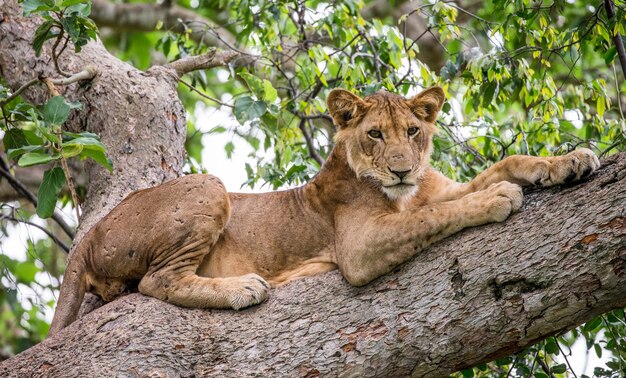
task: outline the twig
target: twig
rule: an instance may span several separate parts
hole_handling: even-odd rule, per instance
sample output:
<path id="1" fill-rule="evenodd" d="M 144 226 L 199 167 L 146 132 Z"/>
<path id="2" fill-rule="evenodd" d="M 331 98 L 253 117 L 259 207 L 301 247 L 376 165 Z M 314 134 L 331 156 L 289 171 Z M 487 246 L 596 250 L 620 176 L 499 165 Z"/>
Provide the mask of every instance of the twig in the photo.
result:
<path id="1" fill-rule="evenodd" d="M 622 71 L 626 78 L 626 53 L 624 49 L 624 43 L 621 34 L 618 32 L 613 33 L 611 30 L 612 38 L 616 48 L 618 57 L 621 65 Z M 615 8 L 614 0 L 604 0 L 604 3 L 607 14 L 609 21 L 615 17 Z"/>
<path id="2" fill-rule="evenodd" d="M 207 95 L 196 88 L 192 85 L 188 83 L 181 79 L 177 80 L 186 86 L 190 89 L 195 92 L 201 96 L 222 106 L 231 107 L 229 108 L 234 108 L 234 106 L 230 104 L 221 101 L 217 99 Z"/>
<path id="3" fill-rule="evenodd" d="M 535 369 L 535 368 L 539 354 L 539 350 L 538 348 L 535 354 L 535 358 L 534 356 L 533 362 L 530 373 L 530 377 L 532 377 L 534 373 Z"/>
<path id="4" fill-rule="evenodd" d="M 61 248 L 67 253 L 69 253 L 69 247 L 48 230 L 41 226 L 30 221 L 22 220 L 12 217 L 5 215 L 0 215 L 0 219 L 7 219 L 5 220 L 21 223 L 37 228 L 43 232 L 51 239 Z"/>
<path id="5" fill-rule="evenodd" d="M 62 133 L 62 129 L 60 125 L 57 131 L 58 142 L 53 144 L 55 148 L 59 151 L 62 170 L 63 170 L 65 175 L 67 184 L 73 201 L 76 213 L 77 218 L 77 222 L 80 222 L 80 204 L 73 182 L 72 178 L 71 173 L 67 164 L 67 159 L 63 156 Z M 59 93 L 53 83 L 51 79 L 45 77 L 43 80 L 51 96 L 59 96 Z"/>
<path id="6" fill-rule="evenodd" d="M 68 186 L 75 208 L 77 218 L 77 222 L 80 222 L 80 203 L 74 186 L 72 177 L 66 159 L 63 155 L 62 134 L 62 130 L 60 126 L 57 133 L 59 140 L 58 145 L 58 149 L 60 156 L 61 165 L 66 177 L 67 182 Z"/>
<path id="7" fill-rule="evenodd" d="M 619 371 L 623 371 L 622 362 L 623 358 L 621 357 L 623 356 L 622 352 L 623 352 L 618 341 L 619 339 L 615 334 L 609 322 L 605 316 L 606 315 L 601 315 L 602 319 L 610 333 L 615 343 L 617 351 L 619 367 Z"/>
<path id="8" fill-rule="evenodd" d="M 9 169 L 7 164 L 1 156 L 0 159 L 0 176 L 5 177 L 11 186 L 15 189 L 17 193 L 24 197 L 36 207 L 37 205 L 37 198 L 18 180 L 10 173 Z M 56 209 L 51 217 L 71 239 L 74 239 L 75 233 L 72 228 L 64 221 Z"/>
<path id="9" fill-rule="evenodd" d="M 568 367 L 572 374 L 573 374 L 574 378 L 578 378 L 576 374 L 572 368 L 568 360 L 559 343 L 557 337 L 554 337 L 554 340 L 560 352 L 563 356 L 566 362 Z M 570 351 L 570 357 L 571 355 L 571 349 Z M 584 373 L 584 370 L 583 371 Z"/>
<path id="10" fill-rule="evenodd" d="M 615 87 L 617 94 L 617 99 L 618 107 L 622 120 L 624 120 L 624 113 L 622 107 L 621 94 L 620 87 L 619 83 L 615 66 L 615 64 L 612 64 L 615 82 L 616 87 Z"/>
<path id="11" fill-rule="evenodd" d="M 34 78 L 23 85 L 19 88 L 5 100 L 0 102 L 0 107 L 2 107 L 11 101 L 18 96 L 26 89 L 32 85 L 40 81 L 40 79 L 38 78 Z"/>
<path id="12" fill-rule="evenodd" d="M 555 378 L 550 368 L 546 363 L 541 357 L 537 356 L 537 360 L 543 371 L 551 378 Z"/>
<path id="13" fill-rule="evenodd" d="M 299 123 L 299 127 L 304 136 L 310 156 L 317 162 L 320 166 L 323 165 L 325 160 L 323 159 L 315 147 L 312 136 L 309 129 L 308 130 L 306 126 L 309 121 L 306 119 L 301 119 Z"/>
<path id="14" fill-rule="evenodd" d="M 370 47 L 372 51 L 374 58 L 374 62 L 377 80 L 380 83 L 382 79 L 380 70 L 379 59 L 377 51 L 374 45 L 365 32 L 363 32 L 362 35 L 363 37 Z"/>
<path id="15" fill-rule="evenodd" d="M 87 66 L 81 71 L 66 78 L 56 79 L 50 79 L 51 83 L 55 85 L 59 85 L 63 86 L 68 85 L 81 80 L 91 80 L 97 75 L 99 71 L 95 66 L 90 65 Z M 2 107 L 14 99 L 18 96 L 25 90 L 32 85 L 42 81 L 42 79 L 38 77 L 31 80 L 26 83 L 19 88 L 6 99 L 0 102 L 0 107 Z"/>
<path id="16" fill-rule="evenodd" d="M 60 53 L 57 55 L 56 51 L 64 35 L 65 35 L 62 29 L 58 36 L 52 48 L 52 56 L 55 68 L 58 73 L 63 76 L 67 77 L 71 76 L 71 75 L 62 70 L 58 64 L 58 58 L 65 48 L 67 44 L 67 38 L 65 44 Z M 69 37 L 65 37 L 68 38 L 69 40 Z"/>
<path id="17" fill-rule="evenodd" d="M 53 83 L 51 79 L 49 78 L 44 77 L 42 80 L 46 86 L 50 95 L 53 97 L 56 96 L 60 96 L 60 94 Z"/>
<path id="18" fill-rule="evenodd" d="M 506 378 L 510 378 L 509 377 L 515 365 L 518 361 L 520 357 L 519 353 L 515 358 L 511 365 L 511 366 L 507 373 Z"/>

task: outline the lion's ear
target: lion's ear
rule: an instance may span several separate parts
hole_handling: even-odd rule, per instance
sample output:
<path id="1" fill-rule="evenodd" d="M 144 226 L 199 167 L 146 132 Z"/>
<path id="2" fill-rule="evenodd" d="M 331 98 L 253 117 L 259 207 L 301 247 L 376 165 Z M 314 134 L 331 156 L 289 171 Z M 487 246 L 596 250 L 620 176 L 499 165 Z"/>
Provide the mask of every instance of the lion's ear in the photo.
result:
<path id="1" fill-rule="evenodd" d="M 423 91 L 411 99 L 407 100 L 410 108 L 417 117 L 433 124 L 446 99 L 444 91 L 441 87 L 432 87 Z"/>
<path id="2" fill-rule="evenodd" d="M 356 95 L 346 90 L 337 88 L 332 90 L 327 97 L 327 105 L 330 113 L 335 123 L 338 127 L 343 128 L 347 126 L 350 120 L 351 120 L 358 116 L 361 112 L 365 111 L 366 105 L 362 99 Z"/>

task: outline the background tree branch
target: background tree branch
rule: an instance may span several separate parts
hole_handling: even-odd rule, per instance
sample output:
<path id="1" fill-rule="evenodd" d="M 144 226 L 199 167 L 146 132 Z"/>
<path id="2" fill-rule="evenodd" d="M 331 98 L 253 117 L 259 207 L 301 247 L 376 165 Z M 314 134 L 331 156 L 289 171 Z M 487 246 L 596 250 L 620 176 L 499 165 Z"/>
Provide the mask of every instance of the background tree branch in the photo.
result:
<path id="1" fill-rule="evenodd" d="M 0 365 L 0 376 L 26 376 L 37 375 L 70 377 L 91 374 L 108 375 L 283 376 L 287 374 L 310 377 L 327 374 L 335 376 L 390 376 L 441 377 L 457 370 L 513 353 L 547 336 L 563 332 L 601 313 L 626 305 L 626 212 L 626 153 L 609 157 L 590 181 L 575 185 L 532 191 L 527 194 L 523 211 L 501 224 L 493 224 L 467 230 L 436 244 L 393 272 L 362 288 L 350 287 L 336 271 L 296 281 L 272 291 L 269 302 L 240 312 L 231 311 L 183 309 L 139 294 L 133 294 L 113 302 L 87 315 L 60 333 Z"/>

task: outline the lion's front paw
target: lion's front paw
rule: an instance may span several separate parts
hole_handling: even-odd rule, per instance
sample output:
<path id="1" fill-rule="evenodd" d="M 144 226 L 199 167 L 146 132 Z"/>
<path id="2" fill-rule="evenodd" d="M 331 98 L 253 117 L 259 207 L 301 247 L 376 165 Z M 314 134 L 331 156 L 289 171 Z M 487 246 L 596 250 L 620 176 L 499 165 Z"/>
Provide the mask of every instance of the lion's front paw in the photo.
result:
<path id="1" fill-rule="evenodd" d="M 233 277 L 228 289 L 228 300 L 231 308 L 238 310 L 261 303 L 262 302 L 267 299 L 270 286 L 263 278 L 256 274 L 249 274 L 239 277 Z"/>
<path id="2" fill-rule="evenodd" d="M 580 148 L 569 153 L 561 157 L 556 158 L 552 163 L 550 168 L 549 181 L 544 183 L 544 185 L 555 185 L 572 182 L 588 176 L 600 167 L 600 163 L 594 152 L 586 148 Z"/>
<path id="3" fill-rule="evenodd" d="M 521 207 L 523 202 L 523 195 L 522 188 L 518 185 L 504 181 L 490 185 L 486 190 L 488 197 L 486 204 L 489 218 L 488 221 L 495 222 L 501 222 L 507 219 L 511 213 L 518 211 Z"/>

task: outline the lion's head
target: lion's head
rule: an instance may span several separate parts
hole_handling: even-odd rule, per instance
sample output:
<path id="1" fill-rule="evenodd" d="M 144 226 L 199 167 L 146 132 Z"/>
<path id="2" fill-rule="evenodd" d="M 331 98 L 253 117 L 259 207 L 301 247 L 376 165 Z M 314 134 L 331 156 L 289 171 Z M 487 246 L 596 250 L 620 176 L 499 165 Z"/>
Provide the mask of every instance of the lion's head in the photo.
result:
<path id="1" fill-rule="evenodd" d="M 438 87 L 432 87 L 409 99 L 384 91 L 375 94 L 362 99 L 348 91 L 341 89 L 333 89 L 328 96 L 327 102 L 330 113 L 338 127 L 336 142 L 345 144 L 348 163 L 359 178 L 368 179 L 380 186 L 382 191 L 393 200 L 413 195 L 419 187 L 419 181 L 427 166 L 432 147 L 432 137 L 435 132 L 434 122 L 445 100 L 444 91 Z"/>

